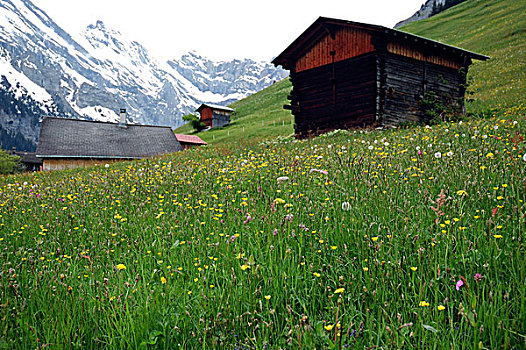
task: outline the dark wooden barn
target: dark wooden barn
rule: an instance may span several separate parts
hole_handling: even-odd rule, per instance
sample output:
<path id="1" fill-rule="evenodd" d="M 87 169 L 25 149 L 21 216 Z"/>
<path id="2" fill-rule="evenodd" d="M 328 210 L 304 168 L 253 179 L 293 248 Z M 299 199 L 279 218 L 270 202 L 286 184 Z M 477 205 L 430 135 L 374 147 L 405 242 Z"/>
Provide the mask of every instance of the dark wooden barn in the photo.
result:
<path id="1" fill-rule="evenodd" d="M 271 63 L 289 70 L 293 89 L 288 97 L 292 104 L 283 107 L 291 110 L 295 118 L 295 135 L 301 138 L 331 130 L 354 127 L 395 125 L 405 121 L 417 121 L 428 122 L 422 98 L 432 96 L 438 101 L 452 105 L 459 111 L 463 111 L 467 70 L 473 59 L 485 60 L 489 57 L 407 33 L 380 26 L 320 17 Z"/>
<path id="2" fill-rule="evenodd" d="M 235 110 L 231 108 L 218 105 L 210 104 L 203 104 L 195 111 L 200 113 L 200 121 L 206 125 L 211 128 L 220 127 L 230 124 L 230 116 L 232 112 L 235 112 Z"/>

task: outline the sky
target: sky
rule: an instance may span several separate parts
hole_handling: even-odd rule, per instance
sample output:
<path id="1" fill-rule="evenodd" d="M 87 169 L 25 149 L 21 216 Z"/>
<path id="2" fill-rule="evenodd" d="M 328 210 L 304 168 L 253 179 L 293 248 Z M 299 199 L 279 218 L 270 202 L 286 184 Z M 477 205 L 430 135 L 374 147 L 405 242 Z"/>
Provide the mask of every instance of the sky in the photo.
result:
<path id="1" fill-rule="evenodd" d="M 412 16 L 426 0 L 266 0 L 262 1 L 234 0 L 39 0 L 31 1 L 39 7 L 59 25 L 74 37 L 90 24 L 102 19 L 107 27 L 120 32 L 127 38 L 139 42 L 149 51 L 150 55 L 162 60 L 177 59 L 186 52 L 195 51 L 199 54 L 214 60 L 225 60 L 250 58 L 259 61 L 270 61 L 279 54 L 309 26 L 320 16 L 329 17 L 392 27 L 399 21 Z"/>

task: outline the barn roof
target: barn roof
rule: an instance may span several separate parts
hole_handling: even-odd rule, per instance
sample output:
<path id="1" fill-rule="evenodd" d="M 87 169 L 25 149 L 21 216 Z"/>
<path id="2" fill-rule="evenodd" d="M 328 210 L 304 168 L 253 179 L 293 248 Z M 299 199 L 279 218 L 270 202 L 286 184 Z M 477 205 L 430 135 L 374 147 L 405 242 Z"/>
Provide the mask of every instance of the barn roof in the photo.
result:
<path id="1" fill-rule="evenodd" d="M 218 110 L 221 110 L 230 112 L 234 112 L 235 110 L 231 108 L 219 105 L 204 103 L 197 109 L 196 108 L 196 112 L 200 112 L 203 109 L 207 107 Z"/>
<path id="2" fill-rule="evenodd" d="M 193 135 L 175 134 L 176 137 L 179 142 L 184 143 L 188 143 L 202 145 L 206 145 L 208 144 L 199 137 L 200 136 Z"/>
<path id="3" fill-rule="evenodd" d="M 155 156 L 166 153 L 170 153 L 183 150 L 170 127 L 137 125 L 128 125 L 124 128 L 114 123 L 47 117 L 43 119 L 36 153 L 37 157 L 46 158 L 105 158 L 134 159 Z"/>
<path id="4" fill-rule="evenodd" d="M 295 65 L 292 64 L 317 40 L 334 29 L 343 27 L 361 29 L 374 34 L 379 37 L 383 37 L 392 40 L 396 39 L 432 50 L 442 50 L 457 55 L 479 60 L 486 60 L 490 57 L 450 45 L 402 31 L 377 25 L 363 23 L 324 17 L 320 17 L 310 26 L 280 54 L 271 62 L 276 66 L 281 65 L 288 70 Z"/>

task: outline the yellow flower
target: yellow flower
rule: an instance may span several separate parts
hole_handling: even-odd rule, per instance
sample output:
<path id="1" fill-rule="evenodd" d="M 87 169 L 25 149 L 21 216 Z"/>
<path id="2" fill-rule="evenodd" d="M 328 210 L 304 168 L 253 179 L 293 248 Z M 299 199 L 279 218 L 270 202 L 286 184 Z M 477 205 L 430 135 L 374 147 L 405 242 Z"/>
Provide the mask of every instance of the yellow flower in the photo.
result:
<path id="1" fill-rule="evenodd" d="M 334 326 L 332 325 L 327 325 L 323 327 L 328 331 L 332 330 Z"/>
<path id="2" fill-rule="evenodd" d="M 241 266 L 241 268 L 243 271 L 249 268 L 250 268 L 250 266 L 246 264 L 245 264 Z"/>
<path id="3" fill-rule="evenodd" d="M 374 237 L 371 237 L 372 241 L 375 242 L 378 240 L 378 236 Z"/>
<path id="4" fill-rule="evenodd" d="M 486 157 L 489 158 L 493 158 L 494 156 L 494 154 L 490 152 L 488 153 L 487 153 Z"/>
<path id="5" fill-rule="evenodd" d="M 443 311 L 445 308 L 446 307 L 442 305 L 438 305 L 440 306 L 437 306 L 437 308 L 439 311 Z"/>
<path id="6" fill-rule="evenodd" d="M 127 267 L 123 264 L 119 264 L 115 266 L 118 271 L 127 269 L 125 268 Z"/>
<path id="7" fill-rule="evenodd" d="M 459 190 L 458 192 L 457 190 L 457 195 L 462 196 L 467 196 L 467 192 L 464 190 Z"/>
<path id="8" fill-rule="evenodd" d="M 504 237 L 502 235 L 498 234 L 497 234 L 493 236 L 495 237 L 494 238 L 498 239 Z"/>
<path id="9" fill-rule="evenodd" d="M 163 277 L 165 276 L 161 277 L 161 282 L 162 284 L 166 284 L 167 281 L 165 277 Z"/>
<path id="10" fill-rule="evenodd" d="M 315 272 L 312 274 L 316 277 L 320 277 L 322 275 L 319 273 Z"/>
<path id="11" fill-rule="evenodd" d="M 425 301 L 421 301 L 419 304 L 419 306 L 424 307 L 426 307 L 430 305 L 429 303 Z"/>
<path id="12" fill-rule="evenodd" d="M 363 271 L 367 272 L 369 270 L 368 267 L 363 267 Z"/>
<path id="13" fill-rule="evenodd" d="M 412 271 L 416 271 L 417 269 L 417 267 L 412 267 L 414 266 L 410 267 L 410 268 Z"/>
<path id="14" fill-rule="evenodd" d="M 277 204 L 284 204 L 285 202 L 284 200 L 280 198 L 277 198 L 273 201 Z"/>
<path id="15" fill-rule="evenodd" d="M 263 297 L 267 300 L 270 300 L 271 299 L 271 295 L 266 295 Z"/>
<path id="16" fill-rule="evenodd" d="M 344 292 L 344 288 L 339 288 L 335 290 L 334 293 L 335 294 L 339 294 Z"/>

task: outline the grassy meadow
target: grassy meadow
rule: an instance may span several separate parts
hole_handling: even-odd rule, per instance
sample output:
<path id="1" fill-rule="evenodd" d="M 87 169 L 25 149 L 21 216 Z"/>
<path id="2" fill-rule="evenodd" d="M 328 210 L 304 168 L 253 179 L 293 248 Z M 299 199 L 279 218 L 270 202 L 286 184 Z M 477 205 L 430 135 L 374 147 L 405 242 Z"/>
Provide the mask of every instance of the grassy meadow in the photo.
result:
<path id="1" fill-rule="evenodd" d="M 520 106 L 496 112 L 493 117 L 435 126 L 382 131 L 340 131 L 308 141 L 285 139 L 245 148 L 204 147 L 159 158 L 70 171 L 61 171 L 0 178 L 0 349 L 61 348 L 170 348 L 293 349 L 333 348 L 518 349 L 526 347 L 526 190 L 526 107 Z"/>

